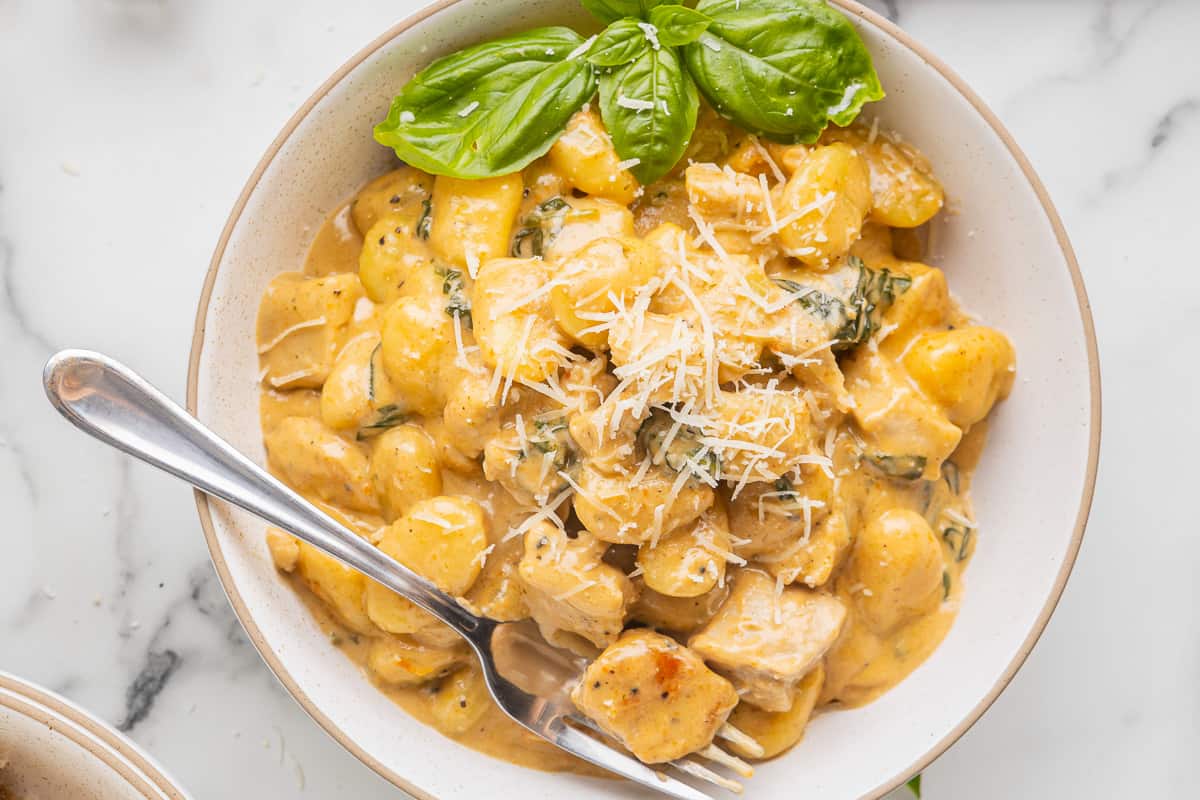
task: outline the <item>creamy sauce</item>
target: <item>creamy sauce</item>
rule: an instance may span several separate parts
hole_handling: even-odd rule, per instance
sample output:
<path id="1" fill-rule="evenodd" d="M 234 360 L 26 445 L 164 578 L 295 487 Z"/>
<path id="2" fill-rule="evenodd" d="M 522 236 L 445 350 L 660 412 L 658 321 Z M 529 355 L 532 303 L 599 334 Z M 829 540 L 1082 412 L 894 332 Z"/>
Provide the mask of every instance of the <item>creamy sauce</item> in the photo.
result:
<path id="1" fill-rule="evenodd" d="M 941 271 L 919 262 L 926 238 L 922 225 L 941 208 L 941 190 L 919 152 L 861 127 L 827 133 L 818 148 L 760 143 L 706 113 L 688 155 L 695 163 L 638 192 L 586 111 L 549 155 L 515 176 L 478 182 L 435 180 L 407 167 L 380 177 L 340 208 L 318 230 L 300 274 L 282 274 L 263 297 L 258 335 L 263 367 L 261 418 L 273 472 L 356 531 L 481 611 L 503 621 L 532 617 L 550 641 L 590 656 L 615 654 L 622 627 L 649 625 L 685 644 L 697 643 L 714 673 L 701 664 L 712 695 L 742 699 L 731 718 L 773 755 L 799 742 L 811 713 L 869 702 L 911 673 L 943 641 L 956 613 L 977 534 L 968 493 L 987 430 L 986 414 L 1012 385 L 1013 352 L 1002 334 L 974 323 L 950 298 Z M 478 672 L 453 636 L 390 593 L 282 534 L 271 534 L 271 552 L 332 642 L 371 676 L 381 692 L 417 718 L 465 745 L 526 767 L 599 773 L 524 731 L 481 696 Z M 771 627 L 786 630 L 781 610 L 823 607 L 832 627 L 806 643 L 804 663 L 781 657 Z M 745 642 L 712 640 L 734 610 L 727 598 L 750 569 L 763 593 L 735 588 L 736 605 L 768 634 Z M 638 699 L 638 717 L 670 727 L 667 691 L 660 706 Z M 656 648 L 632 648 L 631 677 L 615 686 L 646 687 L 636 655 Z M 717 703 L 714 731 L 732 707 Z"/>

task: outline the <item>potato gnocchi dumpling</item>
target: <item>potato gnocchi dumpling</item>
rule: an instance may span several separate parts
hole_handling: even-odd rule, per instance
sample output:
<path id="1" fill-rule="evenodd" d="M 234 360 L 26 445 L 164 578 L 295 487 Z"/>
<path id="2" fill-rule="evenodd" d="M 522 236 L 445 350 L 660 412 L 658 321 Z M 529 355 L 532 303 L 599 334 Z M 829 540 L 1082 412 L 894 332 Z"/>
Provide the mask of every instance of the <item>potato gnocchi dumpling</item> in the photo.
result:
<path id="1" fill-rule="evenodd" d="M 481 616 L 527 626 L 589 665 L 572 695 L 577 708 L 647 763 L 663 763 L 716 745 L 748 759 L 773 758 L 800 742 L 814 713 L 868 702 L 916 669 L 944 637 L 969 581 L 964 572 L 982 536 L 970 500 L 971 475 L 985 445 L 989 418 L 1013 389 L 1016 355 L 1006 334 L 968 316 L 951 294 L 930 226 L 947 196 L 925 156 L 878 120 L 827 129 L 813 144 L 780 144 L 744 132 L 707 106 L 680 162 L 653 184 L 639 185 L 637 163 L 620 158 L 595 106 L 584 106 L 544 155 L 513 174 L 471 181 L 401 165 L 367 183 L 317 234 L 302 271 L 281 273 L 263 294 L 257 324 L 265 450 L 272 471 L 338 521 Z M 575 767 L 495 709 L 474 659 L 455 631 L 410 601 L 279 529 L 268 531 L 266 556 L 318 606 L 330 637 L 394 698 L 449 737 L 519 763 L 556 769 Z"/>

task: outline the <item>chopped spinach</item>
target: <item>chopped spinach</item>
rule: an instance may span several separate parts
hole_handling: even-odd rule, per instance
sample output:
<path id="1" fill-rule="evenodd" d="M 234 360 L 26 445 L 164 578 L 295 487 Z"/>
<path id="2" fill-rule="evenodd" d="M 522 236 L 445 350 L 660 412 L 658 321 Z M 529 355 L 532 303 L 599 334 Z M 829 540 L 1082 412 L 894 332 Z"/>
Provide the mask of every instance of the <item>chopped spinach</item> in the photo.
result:
<path id="1" fill-rule="evenodd" d="M 523 462 L 535 455 L 536 472 L 543 475 L 541 464 L 546 454 L 552 454 L 553 473 L 563 472 L 572 473 L 576 472 L 579 465 L 578 445 L 570 434 L 565 417 L 558 417 L 545 420 L 534 420 L 532 433 L 527 431 L 527 447 L 518 451 L 518 459 Z M 536 493 L 539 486 L 529 485 L 530 491 Z M 555 491 L 566 488 L 568 484 L 564 481 Z M 529 481 L 530 485 L 539 481 Z"/>
<path id="2" fill-rule="evenodd" d="M 534 210 L 521 220 L 521 227 L 514 233 L 510 250 L 510 256 L 520 258 L 540 258 L 544 256 L 545 249 L 558 235 L 568 219 L 594 216 L 595 212 L 589 209 L 580 210 L 574 209 L 563 197 L 556 195 L 537 205 Z"/>
<path id="3" fill-rule="evenodd" d="M 796 302 L 815 319 L 827 325 L 835 352 L 865 343 L 880 328 L 882 314 L 911 284 L 911 279 L 885 269 L 875 270 L 869 267 L 858 257 L 850 256 L 845 267 L 821 278 L 819 283 L 809 285 L 778 277 L 774 281 L 782 288 L 796 296 Z"/>
<path id="4" fill-rule="evenodd" d="M 669 433 L 676 424 L 670 412 L 664 408 L 655 408 L 639 427 L 636 440 L 645 455 L 649 455 L 655 463 L 664 463 L 671 469 L 677 472 L 687 471 L 700 480 L 710 482 L 719 479 L 721 466 L 719 455 L 700 443 L 701 431 L 693 426 L 680 425 L 668 444 L 666 440 Z"/>
<path id="5" fill-rule="evenodd" d="M 955 562 L 961 562 L 967 558 L 974 534 L 972 528 L 963 528 L 952 526 L 943 530 L 942 537 L 950 547 L 955 556 Z"/>
<path id="6" fill-rule="evenodd" d="M 465 323 L 468 328 L 472 328 L 472 307 L 465 291 L 465 287 L 461 271 L 450 268 L 446 269 L 438 268 L 437 273 L 443 277 L 442 291 L 448 298 L 448 303 L 445 308 L 447 314 L 453 317 L 458 317 Z"/>
<path id="7" fill-rule="evenodd" d="M 422 212 L 418 220 L 415 230 L 417 236 L 421 239 L 428 240 L 430 235 L 432 219 L 431 214 L 432 209 L 431 204 L 431 199 L 428 197 L 422 200 Z"/>
<path id="8" fill-rule="evenodd" d="M 798 500 L 798 496 L 793 483 L 790 478 L 785 475 L 778 478 L 774 483 L 774 488 L 780 499 L 794 502 Z"/>
<path id="9" fill-rule="evenodd" d="M 899 455 L 877 454 L 868 455 L 864 454 L 863 458 L 874 467 L 889 477 L 910 481 L 919 479 L 924 472 L 927 462 L 927 457 L 919 455 Z"/>

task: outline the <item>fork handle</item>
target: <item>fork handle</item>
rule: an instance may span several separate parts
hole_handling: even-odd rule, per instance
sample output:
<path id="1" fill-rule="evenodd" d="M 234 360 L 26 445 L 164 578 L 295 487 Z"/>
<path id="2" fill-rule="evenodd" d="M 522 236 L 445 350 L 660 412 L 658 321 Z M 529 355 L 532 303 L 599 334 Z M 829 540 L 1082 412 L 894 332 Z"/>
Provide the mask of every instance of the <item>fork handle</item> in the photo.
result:
<path id="1" fill-rule="evenodd" d="M 453 628 L 469 640 L 485 621 L 468 612 L 451 597 L 325 514 L 231 446 L 129 368 L 102 354 L 84 350 L 63 350 L 48 359 L 42 378 L 49 401 L 68 421 L 95 438 L 187 482 L 208 495 L 223 499 L 294 535 L 409 599 Z"/>

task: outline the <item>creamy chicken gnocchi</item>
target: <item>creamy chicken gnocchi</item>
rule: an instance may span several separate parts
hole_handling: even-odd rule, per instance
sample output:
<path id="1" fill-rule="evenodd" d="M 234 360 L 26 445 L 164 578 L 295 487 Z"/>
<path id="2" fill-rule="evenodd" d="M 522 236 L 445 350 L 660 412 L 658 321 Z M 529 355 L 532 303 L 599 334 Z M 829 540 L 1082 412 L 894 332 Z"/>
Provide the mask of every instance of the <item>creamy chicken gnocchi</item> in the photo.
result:
<path id="1" fill-rule="evenodd" d="M 828 129 L 815 146 L 769 144 L 705 111 L 680 166 L 656 183 L 642 187 L 617 156 L 596 112 L 585 107 L 546 155 L 519 173 L 479 180 L 435 177 L 404 165 L 370 182 L 318 232 L 303 271 L 279 274 L 262 297 L 258 320 L 264 441 L 272 470 L 334 518 L 483 615 L 502 621 L 532 619 L 547 640 L 592 659 L 572 698 L 581 710 L 648 764 L 666 762 L 704 748 L 729 725 L 748 737 L 725 744 L 748 758 L 770 758 L 796 744 L 815 712 L 865 703 L 901 680 L 935 649 L 951 624 L 977 534 L 968 493 L 991 409 L 1012 388 L 1015 356 L 1006 336 L 971 319 L 951 298 L 943 271 L 921 261 L 928 223 L 943 207 L 943 192 L 923 155 L 876 124 Z M 495 755 L 547 769 L 586 769 L 513 725 L 492 705 L 474 661 L 454 633 L 413 604 L 282 531 L 270 531 L 267 544 L 278 569 L 293 576 L 337 645 L 347 650 L 392 697 L 446 734 Z"/>

